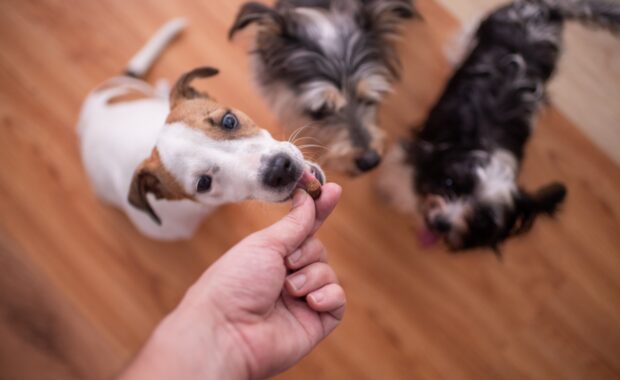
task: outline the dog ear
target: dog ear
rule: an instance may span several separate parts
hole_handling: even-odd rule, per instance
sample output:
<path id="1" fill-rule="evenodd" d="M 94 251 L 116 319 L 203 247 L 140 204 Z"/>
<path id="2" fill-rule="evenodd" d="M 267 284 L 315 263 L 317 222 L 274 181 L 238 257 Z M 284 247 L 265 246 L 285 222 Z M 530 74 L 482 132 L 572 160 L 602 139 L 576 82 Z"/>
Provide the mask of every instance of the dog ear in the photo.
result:
<path id="1" fill-rule="evenodd" d="M 534 194 L 533 198 L 536 209 L 538 213 L 545 213 L 551 216 L 555 214 L 560 205 L 565 199 L 567 195 L 567 189 L 565 185 L 560 183 L 552 183 L 541 188 Z"/>
<path id="2" fill-rule="evenodd" d="M 536 218 L 542 214 L 546 214 L 550 216 L 554 216 L 560 205 L 565 199 L 567 195 L 567 189 L 565 185 L 560 183 L 552 183 L 541 188 L 533 194 L 529 194 L 524 191 L 520 191 L 515 200 L 515 204 L 517 217 L 513 234 L 518 234 L 526 232 L 530 230 L 534 223 Z"/>
<path id="3" fill-rule="evenodd" d="M 190 198 L 172 176 L 164 167 L 160 159 L 157 149 L 155 148 L 151 156 L 142 162 L 135 172 L 129 189 L 128 200 L 131 205 L 148 214 L 156 224 L 161 225 L 161 219 L 155 212 L 148 201 L 147 194 L 152 193 L 158 199 L 178 200 Z"/>
<path id="4" fill-rule="evenodd" d="M 228 35 L 229 39 L 232 39 L 237 32 L 245 28 L 252 23 L 258 23 L 261 28 L 270 29 L 278 33 L 283 33 L 285 22 L 281 15 L 273 9 L 263 4 L 255 2 L 248 2 L 243 5 L 237 15 L 232 27 L 230 29 Z"/>
<path id="5" fill-rule="evenodd" d="M 414 7 L 412 0 L 363 0 L 364 8 L 369 18 L 367 27 L 381 33 L 391 34 L 395 32 L 397 27 L 403 20 L 410 19 L 419 16 Z"/>
<path id="6" fill-rule="evenodd" d="M 198 91 L 191 86 L 192 81 L 197 78 L 206 78 L 214 76 L 218 74 L 219 70 L 209 67 L 201 67 L 184 74 L 176 83 L 171 92 L 170 98 L 171 108 L 174 108 L 180 101 L 189 99 L 200 98 L 209 98 L 209 94 Z"/>

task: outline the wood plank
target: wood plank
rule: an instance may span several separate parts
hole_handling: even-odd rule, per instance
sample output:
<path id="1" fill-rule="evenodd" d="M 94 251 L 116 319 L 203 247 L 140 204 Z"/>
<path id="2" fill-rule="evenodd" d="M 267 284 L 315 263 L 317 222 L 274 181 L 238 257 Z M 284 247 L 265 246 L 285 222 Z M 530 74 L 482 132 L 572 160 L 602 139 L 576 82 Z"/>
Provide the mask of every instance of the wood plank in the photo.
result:
<path id="1" fill-rule="evenodd" d="M 242 109 L 282 138 L 284 134 L 252 85 L 247 54 L 248 36 L 229 44 L 224 34 L 241 1 L 209 2 L 150 0 L 138 3 L 113 0 L 94 2 L 67 2 L 63 0 L 0 1 L 0 202 L 0 263 L 8 274 L 0 282 L 0 378 L 106 378 L 116 373 L 141 345 L 158 321 L 174 306 L 194 279 L 229 247 L 249 233 L 271 223 L 284 213 L 287 207 L 249 203 L 224 207 L 209 218 L 191 242 L 160 244 L 139 236 L 123 214 L 100 203 L 91 192 L 80 162 L 74 128 L 81 101 L 91 88 L 122 69 L 124 63 L 158 26 L 172 16 L 187 15 L 191 27 L 158 64 L 150 77 L 174 79 L 185 70 L 206 64 L 221 68 L 222 74 L 204 86 L 222 102 Z M 345 187 L 344 199 L 320 235 L 330 251 L 330 258 L 347 291 L 350 306 L 342 326 L 297 367 L 279 377 L 283 379 L 334 378 L 338 379 L 567 378 L 617 378 L 620 374 L 620 234 L 620 170 L 561 113 L 552 107 L 542 116 L 527 159 L 523 180 L 530 188 L 558 179 L 568 184 L 571 196 L 557 221 L 541 220 L 532 233 L 506 245 L 504 263 L 485 251 L 452 257 L 441 248 L 421 250 L 409 220 L 384 205 L 375 192 L 376 173 L 354 180 L 327 173 Z M 419 1 L 426 21 L 409 24 L 400 47 L 405 63 L 405 78 L 382 109 L 381 119 L 393 140 L 421 121 L 440 92 L 451 70 L 443 56 L 444 45 L 459 28 L 457 20 L 433 0 Z M 585 92 L 580 99 L 585 105 L 594 101 Z"/>

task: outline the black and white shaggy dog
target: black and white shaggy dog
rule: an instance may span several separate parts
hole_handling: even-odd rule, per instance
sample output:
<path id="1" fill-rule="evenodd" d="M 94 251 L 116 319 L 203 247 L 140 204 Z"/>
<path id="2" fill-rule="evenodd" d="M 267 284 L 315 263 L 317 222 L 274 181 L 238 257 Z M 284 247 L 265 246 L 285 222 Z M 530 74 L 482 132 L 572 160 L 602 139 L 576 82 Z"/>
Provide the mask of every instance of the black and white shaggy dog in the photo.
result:
<path id="1" fill-rule="evenodd" d="M 498 246 L 511 236 L 528 231 L 540 214 L 552 215 L 565 198 L 567 191 L 563 184 L 552 183 L 532 193 L 522 190 L 517 181 L 525 146 L 530 137 L 536 113 L 546 100 L 546 85 L 554 73 L 562 51 L 562 32 L 566 21 L 575 20 L 615 32 L 620 31 L 620 3 L 598 0 L 518 0 L 493 12 L 480 25 L 467 57 L 456 71 L 422 127 L 413 131 L 412 138 L 389 154 L 381 185 L 395 206 L 421 212 L 427 227 L 456 251 L 476 247 L 492 247 L 498 252 Z"/>
<path id="2" fill-rule="evenodd" d="M 331 169 L 353 175 L 369 171 L 380 163 L 384 149 L 383 144 L 384 134 L 378 126 L 377 108 L 384 95 L 391 90 L 392 84 L 399 77 L 400 63 L 393 45 L 393 37 L 397 36 L 401 21 L 415 16 L 412 0 L 280 0 L 272 7 L 253 2 L 246 3 L 241 9 L 230 31 L 230 38 L 252 23 L 259 25 L 253 51 L 255 75 L 262 92 L 283 123 L 289 126 L 307 126 L 300 136 L 309 137 L 304 143 L 323 146 L 327 150 L 322 153 L 321 164 Z"/>

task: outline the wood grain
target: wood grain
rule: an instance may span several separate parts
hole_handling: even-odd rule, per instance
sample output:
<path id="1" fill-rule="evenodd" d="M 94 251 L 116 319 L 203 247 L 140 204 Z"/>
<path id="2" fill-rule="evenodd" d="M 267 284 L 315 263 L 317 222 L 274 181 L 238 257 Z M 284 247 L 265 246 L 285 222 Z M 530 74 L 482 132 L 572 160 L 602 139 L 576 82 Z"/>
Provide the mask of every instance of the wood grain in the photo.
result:
<path id="1" fill-rule="evenodd" d="M 90 189 L 79 159 L 75 127 L 81 101 L 90 89 L 117 72 L 157 27 L 173 16 L 188 16 L 191 28 L 165 55 L 149 77 L 174 79 L 187 69 L 206 64 L 221 68 L 223 73 L 204 85 L 220 102 L 238 107 L 279 136 L 285 137 L 252 85 L 247 56 L 248 36 L 229 44 L 224 34 L 241 1 L 125 1 L 7 0 L 0 3 L 0 267 L 0 379 L 104 379 L 116 374 L 202 271 L 241 238 L 279 218 L 287 207 L 249 203 L 222 208 L 207 220 L 192 242 L 169 244 L 156 243 L 139 235 L 123 214 L 100 203 Z M 620 375 L 620 170 L 553 107 L 544 113 L 529 151 L 522 182 L 533 188 L 555 179 L 567 182 L 571 193 L 558 221 L 542 220 L 530 234 L 507 244 L 503 263 L 484 250 L 454 257 L 441 248 L 421 250 L 408 219 L 385 207 L 375 192 L 375 174 L 353 180 L 327 174 L 345 187 L 344 199 L 320 235 L 330 251 L 330 258 L 347 291 L 349 306 L 343 325 L 295 368 L 279 377 L 283 379 L 480 379 L 562 378 L 567 379 L 615 379 Z M 419 1 L 426 22 L 411 23 L 400 46 L 406 65 L 404 80 L 383 108 L 381 120 L 393 138 L 405 133 L 410 125 L 421 122 L 451 71 L 443 56 L 443 45 L 458 29 L 457 20 L 432 0 Z M 580 100 L 587 105 L 591 97 L 584 92 Z"/>

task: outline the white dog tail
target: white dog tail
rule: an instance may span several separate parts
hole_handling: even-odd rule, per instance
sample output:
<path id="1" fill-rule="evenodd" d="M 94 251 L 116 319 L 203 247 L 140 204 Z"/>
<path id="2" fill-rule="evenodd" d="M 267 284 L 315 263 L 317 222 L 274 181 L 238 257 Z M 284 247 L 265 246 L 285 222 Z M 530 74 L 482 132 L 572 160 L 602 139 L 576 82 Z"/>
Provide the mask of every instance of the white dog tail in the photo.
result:
<path id="1" fill-rule="evenodd" d="M 170 21 L 160 28 L 155 34 L 133 58 L 129 62 L 124 73 L 125 75 L 137 78 L 143 78 L 155 62 L 171 42 L 185 29 L 187 24 L 185 19 L 181 18 L 177 18 Z"/>

